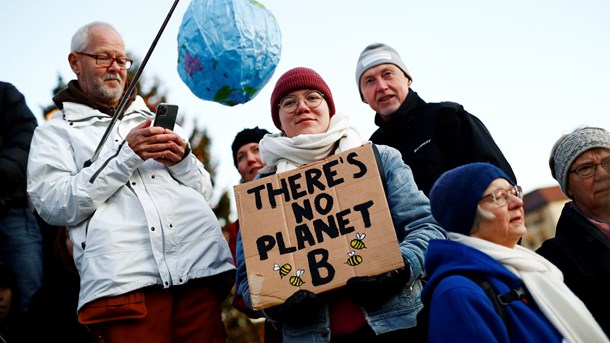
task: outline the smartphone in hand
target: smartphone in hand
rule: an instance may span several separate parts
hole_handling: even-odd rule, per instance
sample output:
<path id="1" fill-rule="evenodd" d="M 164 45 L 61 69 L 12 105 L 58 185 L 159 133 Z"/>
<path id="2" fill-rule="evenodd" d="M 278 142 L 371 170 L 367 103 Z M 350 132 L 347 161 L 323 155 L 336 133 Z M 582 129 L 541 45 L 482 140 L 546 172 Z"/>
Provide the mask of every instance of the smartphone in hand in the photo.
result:
<path id="1" fill-rule="evenodd" d="M 177 105 L 162 103 L 158 105 L 153 126 L 158 126 L 166 128 L 173 131 L 175 125 L 178 109 Z"/>

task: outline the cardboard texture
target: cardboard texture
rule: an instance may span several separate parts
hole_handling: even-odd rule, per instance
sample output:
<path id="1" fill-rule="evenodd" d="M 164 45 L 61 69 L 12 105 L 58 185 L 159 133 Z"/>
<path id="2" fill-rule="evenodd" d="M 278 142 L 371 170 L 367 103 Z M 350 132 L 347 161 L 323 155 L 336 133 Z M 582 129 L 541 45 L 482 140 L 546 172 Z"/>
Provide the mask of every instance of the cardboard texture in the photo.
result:
<path id="1" fill-rule="evenodd" d="M 250 292 L 253 308 L 257 310 L 280 304 L 299 289 L 320 293 L 344 286 L 349 278 L 356 276 L 371 276 L 394 270 L 404 266 L 371 143 L 358 147 L 291 171 L 266 177 L 234 187 Z"/>

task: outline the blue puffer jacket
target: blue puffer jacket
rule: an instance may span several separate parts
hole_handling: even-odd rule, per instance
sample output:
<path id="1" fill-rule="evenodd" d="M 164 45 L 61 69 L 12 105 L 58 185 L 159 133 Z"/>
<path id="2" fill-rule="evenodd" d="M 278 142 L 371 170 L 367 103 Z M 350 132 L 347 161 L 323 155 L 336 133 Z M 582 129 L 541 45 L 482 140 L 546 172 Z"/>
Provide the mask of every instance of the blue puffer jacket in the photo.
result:
<path id="1" fill-rule="evenodd" d="M 506 306 L 509 326 L 505 325 L 501 316 L 494 310 L 492 302 L 481 287 L 463 274 L 476 275 L 489 282 L 498 295 L 523 286 L 523 281 L 490 256 L 478 250 L 458 242 L 447 240 L 431 240 L 426 259 L 426 269 L 429 274 L 429 280 L 422 293 L 422 298 L 426 306 L 430 306 L 429 329 L 429 342 L 530 342 L 534 343 L 553 342 L 563 342 L 559 333 L 539 309 L 532 300 L 527 304 L 518 300 L 512 301 Z"/>
<path id="2" fill-rule="evenodd" d="M 430 210 L 429 201 L 425 195 L 417 189 L 411 170 L 402 160 L 400 153 L 396 149 L 386 146 L 378 146 L 383 166 L 387 188 L 387 198 L 403 259 L 407 262 L 411 272 L 411 277 L 401 292 L 392 297 L 384 303 L 374 308 L 363 308 L 366 320 L 377 335 L 395 330 L 414 327 L 416 323 L 416 316 L 421 307 L 420 295 L 422 288 L 421 279 L 424 275 L 424 259 L 430 239 L 445 239 L 445 232 L 438 225 L 432 216 Z M 287 323 L 283 324 L 283 333 L 285 342 L 327 342 L 331 340 L 328 305 L 313 318 L 305 318 L 297 324 Z M 237 243 L 237 259 L 238 269 L 236 277 L 237 294 L 243 297 L 247 305 L 251 307 L 251 302 L 242 243 L 240 234 Z"/>

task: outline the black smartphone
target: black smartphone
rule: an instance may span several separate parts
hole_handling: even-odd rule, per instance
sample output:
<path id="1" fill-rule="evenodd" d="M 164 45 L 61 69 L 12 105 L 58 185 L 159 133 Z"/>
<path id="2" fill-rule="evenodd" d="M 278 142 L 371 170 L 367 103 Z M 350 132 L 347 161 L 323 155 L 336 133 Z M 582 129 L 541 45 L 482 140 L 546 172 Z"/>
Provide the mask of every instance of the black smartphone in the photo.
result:
<path id="1" fill-rule="evenodd" d="M 158 105 L 153 125 L 163 127 L 173 131 L 175 125 L 178 109 L 177 105 L 162 103 Z"/>

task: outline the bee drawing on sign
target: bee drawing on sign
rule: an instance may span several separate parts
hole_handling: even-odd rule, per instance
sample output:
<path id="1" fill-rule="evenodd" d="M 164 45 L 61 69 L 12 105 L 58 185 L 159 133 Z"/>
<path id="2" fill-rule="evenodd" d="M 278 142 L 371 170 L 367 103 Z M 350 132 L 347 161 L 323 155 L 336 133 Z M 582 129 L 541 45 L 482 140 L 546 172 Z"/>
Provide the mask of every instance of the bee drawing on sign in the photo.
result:
<path id="1" fill-rule="evenodd" d="M 362 263 L 363 261 L 363 260 L 362 256 L 356 254 L 354 250 L 353 250 L 348 253 L 348 255 L 349 257 L 346 262 L 349 266 L 356 266 Z"/>
<path id="2" fill-rule="evenodd" d="M 275 263 L 273 267 L 273 270 L 278 271 L 281 278 L 282 278 L 287 275 L 291 271 L 292 267 L 289 263 L 287 263 L 281 266 L 279 264 Z"/>
<path id="3" fill-rule="evenodd" d="M 302 274 L 303 276 L 304 270 L 302 269 L 298 269 L 295 276 L 291 276 L 289 280 L 289 283 L 293 286 L 297 287 L 301 286 L 304 282 L 301 278 Z"/>
<path id="4" fill-rule="evenodd" d="M 358 250 L 365 249 L 366 247 L 363 241 L 366 236 L 366 234 L 364 233 L 356 233 L 356 238 L 351 241 L 350 244 L 351 247 Z"/>

